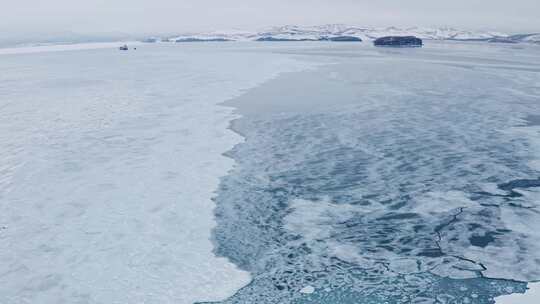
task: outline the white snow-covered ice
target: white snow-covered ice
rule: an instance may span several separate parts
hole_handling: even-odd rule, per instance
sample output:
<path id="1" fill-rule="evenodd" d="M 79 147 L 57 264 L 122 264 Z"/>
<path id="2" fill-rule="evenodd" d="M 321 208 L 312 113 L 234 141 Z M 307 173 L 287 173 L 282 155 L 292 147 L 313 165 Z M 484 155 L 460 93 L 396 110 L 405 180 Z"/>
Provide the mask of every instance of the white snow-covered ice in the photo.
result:
<path id="1" fill-rule="evenodd" d="M 197 45 L 169 46 L 148 45 L 131 52 L 80 46 L 63 48 L 54 45 L 49 51 L 60 50 L 65 52 L 48 52 L 6 51 L 0 58 L 0 240 L 0 304 L 41 303 L 189 303 L 224 299 L 249 282 L 249 276 L 227 260 L 214 256 L 210 236 L 214 223 L 212 198 L 221 178 L 233 165 L 233 160 L 221 155 L 243 139 L 227 129 L 234 116 L 232 109 L 218 104 L 283 72 L 302 69 L 307 65 L 283 55 L 257 54 L 248 50 L 237 52 Z"/>
<path id="2" fill-rule="evenodd" d="M 524 294 L 515 294 L 498 297 L 496 300 L 496 304 L 537 304 L 540 299 L 540 283 L 532 283 L 528 285 L 528 291 Z"/>

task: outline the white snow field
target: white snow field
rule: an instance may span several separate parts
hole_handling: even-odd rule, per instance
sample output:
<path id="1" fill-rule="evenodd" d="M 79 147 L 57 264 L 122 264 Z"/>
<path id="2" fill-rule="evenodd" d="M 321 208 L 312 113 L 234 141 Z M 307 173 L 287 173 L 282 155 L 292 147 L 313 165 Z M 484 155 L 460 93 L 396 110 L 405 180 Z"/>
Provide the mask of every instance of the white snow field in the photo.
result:
<path id="1" fill-rule="evenodd" d="M 25 48 L 19 54 L 11 49 L 0 57 L 0 207 L 0 304 L 119 303 L 189 303 L 224 299 L 249 282 L 250 277 L 227 260 L 215 256 L 210 238 L 214 223 L 212 198 L 221 177 L 233 167 L 233 160 L 221 155 L 243 139 L 227 129 L 235 114 L 220 103 L 283 72 L 304 69 L 307 65 L 288 56 L 257 52 L 237 46 L 183 44 L 182 46 L 144 45 L 135 51 L 121 52 L 109 45 L 107 49 L 86 49 L 79 46 L 42 48 L 30 55 Z"/>

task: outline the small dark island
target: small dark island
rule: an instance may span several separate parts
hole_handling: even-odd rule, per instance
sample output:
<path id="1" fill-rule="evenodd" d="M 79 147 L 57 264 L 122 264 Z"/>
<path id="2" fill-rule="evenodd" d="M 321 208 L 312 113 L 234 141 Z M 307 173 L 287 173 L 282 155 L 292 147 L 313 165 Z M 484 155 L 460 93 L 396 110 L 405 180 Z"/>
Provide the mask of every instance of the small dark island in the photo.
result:
<path id="1" fill-rule="evenodd" d="M 323 37 L 319 40 L 323 41 L 342 42 L 362 42 L 362 39 L 357 37 L 351 36 L 336 36 L 334 37 Z"/>
<path id="2" fill-rule="evenodd" d="M 375 40 L 374 43 L 375 46 L 381 46 L 402 47 L 422 47 L 423 43 L 422 39 L 412 36 L 385 36 L 387 37 L 382 37 Z"/>

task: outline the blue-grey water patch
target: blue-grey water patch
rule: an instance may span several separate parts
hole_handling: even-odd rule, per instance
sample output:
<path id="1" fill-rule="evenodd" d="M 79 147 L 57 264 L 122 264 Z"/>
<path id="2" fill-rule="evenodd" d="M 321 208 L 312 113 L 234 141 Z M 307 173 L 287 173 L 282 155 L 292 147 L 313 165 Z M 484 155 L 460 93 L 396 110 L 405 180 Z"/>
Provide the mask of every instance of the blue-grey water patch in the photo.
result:
<path id="1" fill-rule="evenodd" d="M 534 115 L 530 114 L 532 115 L 527 115 L 524 120 L 526 121 L 526 126 L 536 126 L 540 125 L 540 115 Z"/>
<path id="2" fill-rule="evenodd" d="M 529 233 L 513 228 L 507 219 L 515 215 L 535 220 L 539 212 L 519 190 L 539 187 L 538 172 L 528 166 L 530 143 L 503 131 L 512 128 L 522 115 L 535 106 L 535 99 L 522 94 L 510 95 L 507 89 L 520 90 L 520 84 L 528 87 L 539 79 L 537 74 L 524 71 L 507 71 L 496 74 L 490 69 L 465 70 L 451 66 L 392 58 L 377 61 L 371 58 L 327 66 L 317 70 L 278 79 L 243 96 L 255 102 L 249 106 L 239 100 L 244 117 L 235 121 L 232 127 L 247 139 L 227 154 L 237 162 L 235 169 L 223 179 L 217 197 L 215 240 L 217 254 L 228 258 L 242 269 L 252 273 L 253 281 L 223 303 L 492 303 L 498 295 L 525 292 L 527 281 L 539 278 L 540 257 L 530 247 L 534 240 Z M 300 98 L 303 105 L 309 103 L 310 97 L 317 102 L 311 107 L 286 106 Z M 257 112 L 257 95 L 265 96 L 264 113 Z M 307 80 L 300 89 L 289 79 L 318 78 Z M 329 84 L 323 88 L 305 83 L 325 83 Z M 519 81 L 512 81 L 512 75 L 520 76 Z M 340 80 L 333 86 L 331 80 Z"/>

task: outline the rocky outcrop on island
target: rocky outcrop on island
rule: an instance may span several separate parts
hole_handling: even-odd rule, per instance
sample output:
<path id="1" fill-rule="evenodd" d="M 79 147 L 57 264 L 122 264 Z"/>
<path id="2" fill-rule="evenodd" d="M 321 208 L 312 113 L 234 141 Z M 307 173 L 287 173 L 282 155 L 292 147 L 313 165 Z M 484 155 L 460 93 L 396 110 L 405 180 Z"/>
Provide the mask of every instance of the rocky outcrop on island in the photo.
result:
<path id="1" fill-rule="evenodd" d="M 401 47 L 421 47 L 423 44 L 423 40 L 414 36 L 385 36 L 387 37 L 382 37 L 375 40 L 374 43 L 375 46 L 380 46 Z"/>

